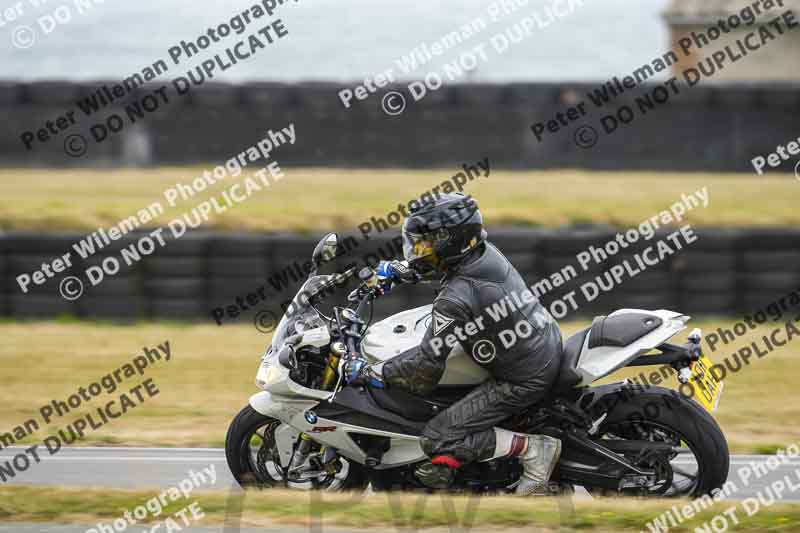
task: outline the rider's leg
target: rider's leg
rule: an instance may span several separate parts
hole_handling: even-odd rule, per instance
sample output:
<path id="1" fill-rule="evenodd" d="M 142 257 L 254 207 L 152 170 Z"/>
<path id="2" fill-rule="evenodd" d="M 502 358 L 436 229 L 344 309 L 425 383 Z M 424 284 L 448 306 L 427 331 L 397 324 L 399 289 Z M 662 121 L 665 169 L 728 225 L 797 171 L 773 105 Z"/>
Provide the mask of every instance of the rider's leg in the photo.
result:
<path id="1" fill-rule="evenodd" d="M 548 460 L 550 447 L 541 445 L 546 439 L 535 439 L 527 435 L 520 435 L 515 445 L 512 432 L 499 432 L 493 427 L 511 416 L 519 413 L 545 398 L 558 374 L 559 357 L 554 357 L 533 380 L 521 384 L 491 380 L 482 384 L 465 397 L 430 421 L 423 431 L 421 441 L 422 450 L 432 459 L 432 463 L 456 468 L 465 463 L 486 460 L 518 452 L 526 470 L 525 475 L 534 475 L 543 470 L 549 475 L 557 458 Z M 540 461 L 544 466 L 536 468 L 535 461 Z"/>
<path id="2" fill-rule="evenodd" d="M 537 435 L 516 433 L 499 428 L 494 428 L 496 445 L 494 454 L 490 459 L 501 457 L 519 457 L 523 467 L 523 473 L 517 486 L 516 493 L 523 496 L 546 493 L 547 484 L 560 456 L 561 450 L 561 440 L 545 435 Z"/>

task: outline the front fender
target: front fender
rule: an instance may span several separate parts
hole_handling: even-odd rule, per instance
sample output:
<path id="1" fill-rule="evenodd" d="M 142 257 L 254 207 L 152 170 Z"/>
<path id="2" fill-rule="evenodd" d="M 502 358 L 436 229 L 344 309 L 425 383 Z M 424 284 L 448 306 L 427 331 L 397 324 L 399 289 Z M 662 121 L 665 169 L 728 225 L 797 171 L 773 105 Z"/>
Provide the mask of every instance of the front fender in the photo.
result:
<path id="1" fill-rule="evenodd" d="M 269 417 L 274 418 L 302 430 L 306 430 L 313 426 L 305 421 L 305 412 L 317 406 L 319 402 L 314 400 L 304 399 L 295 399 L 274 395 L 267 391 L 263 391 L 254 394 L 250 397 L 248 403 L 254 410 L 263 415 Z"/>
<path id="2" fill-rule="evenodd" d="M 252 395 L 249 399 L 248 403 L 253 409 L 263 415 L 275 418 L 275 412 L 276 406 L 272 399 L 272 395 L 268 392 L 262 391 Z"/>

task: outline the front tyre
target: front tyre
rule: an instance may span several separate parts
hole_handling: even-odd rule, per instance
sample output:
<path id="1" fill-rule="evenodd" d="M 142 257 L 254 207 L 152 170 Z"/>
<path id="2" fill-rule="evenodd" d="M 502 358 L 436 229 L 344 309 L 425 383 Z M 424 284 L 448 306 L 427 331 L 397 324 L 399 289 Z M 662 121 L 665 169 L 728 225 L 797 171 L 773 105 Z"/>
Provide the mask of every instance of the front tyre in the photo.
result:
<path id="1" fill-rule="evenodd" d="M 618 392 L 613 400 L 604 398 L 602 404 L 611 405 L 608 415 L 599 428 L 598 435 L 605 439 L 645 440 L 671 443 L 675 452 L 658 460 L 649 460 L 638 465 L 656 470 L 658 477 L 657 484 L 643 493 L 639 491 L 630 491 L 640 495 L 660 497 L 699 497 L 723 486 L 727 478 L 729 470 L 729 452 L 725 436 L 712 416 L 698 404 L 673 390 L 656 387 L 651 387 L 644 391 L 632 391 Z"/>
<path id="2" fill-rule="evenodd" d="M 363 489 L 366 485 L 363 467 L 342 457 L 338 458 L 334 469 L 327 469 L 318 475 L 297 480 L 290 478 L 280 459 L 274 431 L 283 425 L 279 420 L 263 415 L 248 405 L 239 412 L 230 425 L 226 436 L 225 449 L 227 462 L 232 475 L 243 488 L 258 488 L 281 487 L 298 488 L 308 490 L 328 490 L 335 491 Z M 295 453 L 298 446 L 295 442 Z"/>

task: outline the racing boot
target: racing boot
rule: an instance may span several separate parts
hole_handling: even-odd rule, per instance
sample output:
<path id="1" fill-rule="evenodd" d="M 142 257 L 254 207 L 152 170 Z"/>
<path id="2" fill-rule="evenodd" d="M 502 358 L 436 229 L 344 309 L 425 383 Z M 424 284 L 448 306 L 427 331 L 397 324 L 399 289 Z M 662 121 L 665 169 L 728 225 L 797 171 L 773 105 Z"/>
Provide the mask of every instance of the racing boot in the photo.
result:
<path id="1" fill-rule="evenodd" d="M 495 453 L 489 460 L 501 457 L 518 457 L 523 467 L 523 471 L 516 488 L 516 495 L 523 496 L 548 494 L 548 481 L 559 459 L 561 451 L 561 440 L 545 435 L 533 435 L 516 433 L 498 428 L 494 428 L 496 440 Z"/>
<path id="2" fill-rule="evenodd" d="M 438 489 L 446 489 L 451 485 L 455 477 L 455 472 L 461 463 L 452 463 L 448 461 L 442 461 L 443 456 L 438 456 L 429 461 L 424 463 L 415 469 L 415 475 L 420 482 L 429 488 Z"/>

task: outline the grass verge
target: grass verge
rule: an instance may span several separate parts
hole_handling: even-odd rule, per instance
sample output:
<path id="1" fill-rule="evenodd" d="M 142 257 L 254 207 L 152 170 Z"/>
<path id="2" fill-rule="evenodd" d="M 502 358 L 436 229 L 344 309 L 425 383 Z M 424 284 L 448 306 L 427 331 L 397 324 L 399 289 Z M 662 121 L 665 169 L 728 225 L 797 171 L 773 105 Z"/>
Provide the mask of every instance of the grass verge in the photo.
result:
<path id="1" fill-rule="evenodd" d="M 88 433 L 81 443 L 88 445 L 222 446 L 228 424 L 256 390 L 254 379 L 260 358 L 271 336 L 258 333 L 250 324 L 217 326 L 205 324 L 171 323 L 143 323 L 132 325 L 117 325 L 87 322 L 8 322 L 0 324 L 0 366 L 3 370 L 3 385 L 0 389 L 0 435 L 33 418 L 39 421 L 41 428 L 18 443 L 35 443 L 56 432 L 84 413 L 93 411 L 146 378 L 152 378 L 160 393 L 127 412 L 124 416 Z M 759 453 L 783 447 L 800 439 L 796 422 L 800 415 L 794 380 L 788 378 L 796 369 L 800 345 L 789 343 L 727 378 L 720 406 L 715 415 L 727 437 L 732 451 Z M 145 370 L 145 375 L 130 378 L 114 393 L 102 393 L 95 399 L 45 425 L 39 413 L 41 407 L 54 400 L 63 401 L 141 353 L 144 346 L 152 347 L 169 340 L 172 356 L 169 362 L 162 361 Z M 708 355 L 717 362 L 773 329 L 765 324 L 747 336 Z M 733 320 L 691 322 L 706 331 L 732 326 Z M 584 321 L 561 324 L 565 336 L 588 324 Z M 641 372 L 640 368 L 633 371 L 621 371 L 612 375 L 612 381 Z M 669 378 L 664 385 L 673 388 L 675 379 Z"/>
<path id="2" fill-rule="evenodd" d="M 477 197 L 488 225 L 526 225 L 559 226 L 572 223 L 604 223 L 620 226 L 634 225 L 668 207 L 686 194 L 708 187 L 710 194 L 710 207 L 689 212 L 686 219 L 694 225 L 739 226 L 800 224 L 800 211 L 795 208 L 799 184 L 789 176 L 752 178 L 741 174 L 557 171 L 501 171 L 492 169 L 490 176 L 469 182 L 465 191 Z M 244 175 L 223 180 L 170 209 L 163 192 L 178 183 L 187 184 L 214 165 L 202 167 L 167 167 L 151 169 L 57 170 L 0 169 L 0 229 L 64 230 L 92 231 L 113 225 L 157 201 L 165 207 L 165 214 L 148 225 L 162 225 L 244 179 Z M 213 215 L 206 228 L 253 231 L 354 229 L 372 216 L 385 217 L 401 203 L 405 203 L 451 178 L 459 167 L 425 170 L 284 168 L 285 178 L 220 215 Z"/>
<path id="3" fill-rule="evenodd" d="M 676 504 L 680 506 L 689 503 L 672 500 L 633 500 L 611 499 L 560 501 L 552 498 L 470 497 L 399 494 L 330 494 L 281 491 L 248 492 L 241 500 L 240 524 L 244 527 L 306 526 L 343 527 L 362 529 L 419 529 L 455 527 L 462 531 L 496 531 L 524 527 L 526 531 L 616 532 L 648 530 L 646 524 Z M 96 524 L 100 522 L 109 523 L 158 495 L 158 491 L 137 491 L 15 487 L 0 489 L 0 522 L 35 522 Z M 693 532 L 727 509 L 731 532 L 787 532 L 800 530 L 800 505 L 773 505 L 748 516 L 745 508 L 735 502 L 721 502 L 698 513 L 669 531 L 674 532 Z M 204 515 L 196 525 L 224 524 L 230 495 L 223 492 L 199 492 L 171 503 L 157 518 L 148 513 L 147 522 L 162 521 L 196 500 Z M 734 526 L 732 516 L 736 517 L 738 524 Z"/>

